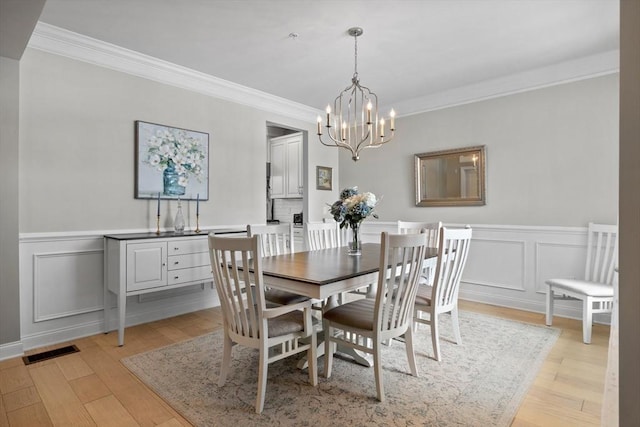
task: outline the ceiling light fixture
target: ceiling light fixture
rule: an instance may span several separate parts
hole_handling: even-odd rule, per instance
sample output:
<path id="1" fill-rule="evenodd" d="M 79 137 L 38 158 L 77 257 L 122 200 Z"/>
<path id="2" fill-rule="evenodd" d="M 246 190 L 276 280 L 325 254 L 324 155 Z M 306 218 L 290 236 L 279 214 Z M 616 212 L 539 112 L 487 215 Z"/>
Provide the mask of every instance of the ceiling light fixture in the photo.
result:
<path id="1" fill-rule="evenodd" d="M 326 122 L 323 126 L 327 128 L 327 134 L 331 141 L 327 142 L 323 141 L 322 118 L 318 115 L 317 132 L 320 142 L 327 146 L 343 148 L 351 152 L 353 161 L 359 160 L 360 151 L 367 148 L 377 148 L 393 139 L 395 130 L 395 113 L 393 108 L 390 113 L 390 124 L 389 129 L 390 135 L 385 135 L 385 119 L 378 116 L 378 99 L 376 94 L 360 84 L 357 68 L 357 38 L 363 34 L 363 29 L 359 27 L 353 27 L 348 30 L 348 34 L 354 37 L 355 45 L 355 66 L 351 85 L 344 90 L 334 99 L 333 111 L 329 104 L 326 109 Z"/>

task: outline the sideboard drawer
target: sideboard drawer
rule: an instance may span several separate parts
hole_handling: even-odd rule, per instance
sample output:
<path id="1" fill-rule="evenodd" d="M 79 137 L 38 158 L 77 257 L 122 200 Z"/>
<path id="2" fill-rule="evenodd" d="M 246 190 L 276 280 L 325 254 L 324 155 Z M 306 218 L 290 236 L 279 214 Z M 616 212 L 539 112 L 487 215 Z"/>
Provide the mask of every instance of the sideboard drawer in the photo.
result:
<path id="1" fill-rule="evenodd" d="M 168 273 L 167 281 L 169 286 L 181 283 L 196 281 L 206 281 L 208 282 L 213 280 L 212 269 L 208 264 L 207 266 L 196 267 L 192 268 L 187 268 L 178 270 L 174 270 Z"/>
<path id="2" fill-rule="evenodd" d="M 210 258 L 208 252 L 200 252 L 191 254 L 171 256 L 168 257 L 168 271 L 180 269 L 203 266 L 210 266 Z"/>
<path id="3" fill-rule="evenodd" d="M 203 238 L 184 240 L 172 240 L 168 241 L 168 255 L 170 256 L 175 255 L 190 254 L 202 252 L 208 252 L 208 240 L 205 235 Z"/>

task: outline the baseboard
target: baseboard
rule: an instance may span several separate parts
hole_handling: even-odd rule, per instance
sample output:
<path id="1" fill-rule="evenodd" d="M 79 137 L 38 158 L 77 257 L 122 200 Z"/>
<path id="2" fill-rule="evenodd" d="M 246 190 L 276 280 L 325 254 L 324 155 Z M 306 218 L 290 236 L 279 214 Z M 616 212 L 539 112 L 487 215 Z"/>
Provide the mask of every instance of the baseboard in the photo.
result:
<path id="1" fill-rule="evenodd" d="M 0 361 L 22 356 L 24 353 L 23 343 L 20 341 L 14 342 L 0 345 Z"/>
<path id="2" fill-rule="evenodd" d="M 13 349 L 12 353 L 5 358 L 9 358 L 22 355 L 25 350 L 51 345 L 64 342 L 69 342 L 77 339 L 102 333 L 104 332 L 104 320 L 98 320 L 75 325 L 70 327 L 51 330 L 41 333 L 23 336 L 18 353 Z M 169 306 L 158 307 L 157 309 L 140 312 L 127 316 L 126 321 L 126 327 L 128 327 L 155 321 L 166 318 L 177 316 L 191 312 L 213 307 L 216 305 L 217 299 L 202 299 L 202 300 Z M 110 331 L 117 329 L 116 319 L 117 317 L 115 310 L 111 317 L 112 321 L 109 328 Z M 5 354 L 0 352 L 0 361 Z"/>

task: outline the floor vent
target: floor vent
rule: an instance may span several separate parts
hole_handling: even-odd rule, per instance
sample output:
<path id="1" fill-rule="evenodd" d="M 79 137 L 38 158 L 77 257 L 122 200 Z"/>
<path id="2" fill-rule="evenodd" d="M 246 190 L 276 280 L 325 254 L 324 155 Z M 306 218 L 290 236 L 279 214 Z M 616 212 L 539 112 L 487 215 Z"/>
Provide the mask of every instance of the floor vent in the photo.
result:
<path id="1" fill-rule="evenodd" d="M 23 357 L 23 361 L 25 365 L 29 365 L 35 363 L 70 354 L 81 351 L 74 345 L 68 346 L 35 354 Z"/>

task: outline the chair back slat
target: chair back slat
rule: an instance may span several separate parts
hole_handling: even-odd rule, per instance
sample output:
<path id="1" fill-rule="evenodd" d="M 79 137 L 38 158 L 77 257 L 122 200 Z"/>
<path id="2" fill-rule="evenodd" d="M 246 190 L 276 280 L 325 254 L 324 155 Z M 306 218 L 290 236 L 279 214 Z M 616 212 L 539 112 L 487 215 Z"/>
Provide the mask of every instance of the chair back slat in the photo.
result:
<path id="1" fill-rule="evenodd" d="M 266 307 L 262 277 L 262 261 L 259 255 L 260 236 L 249 238 L 239 238 L 217 237 L 210 234 L 209 239 L 210 255 L 216 289 L 220 300 L 223 313 L 225 326 L 236 335 L 252 339 L 258 339 L 263 335 L 266 324 L 262 319 L 262 312 Z M 253 264 L 253 274 L 247 267 Z"/>
<path id="2" fill-rule="evenodd" d="M 305 223 L 305 234 L 307 242 L 307 250 L 315 250 L 340 247 L 346 245 L 347 241 L 341 242 L 339 225 L 336 221 L 332 223 Z"/>
<path id="3" fill-rule="evenodd" d="M 381 238 L 380 271 L 378 277 L 374 321 L 378 331 L 392 330 L 406 327 L 411 321 L 422 264 L 426 254 L 428 237 L 425 233 L 420 234 L 392 235 L 383 231 Z"/>
<path id="4" fill-rule="evenodd" d="M 585 280 L 608 284 L 612 284 L 618 255 L 618 237 L 617 226 L 614 225 L 589 223 L 588 229 L 587 248 L 587 258 L 585 268 Z"/>
<path id="5" fill-rule="evenodd" d="M 262 256 L 266 257 L 284 254 L 288 254 L 294 252 L 293 226 L 292 222 L 287 224 L 247 225 L 247 236 L 252 237 L 259 234 L 260 238 L 260 247 Z"/>
<path id="6" fill-rule="evenodd" d="M 459 286 L 468 255 L 472 233 L 471 228 L 459 229 L 452 229 L 443 227 L 440 232 L 438 258 L 432 296 L 439 311 L 445 311 L 451 308 L 455 305 L 458 298 Z"/>
<path id="7" fill-rule="evenodd" d="M 442 222 L 423 222 L 401 221 L 397 221 L 397 234 L 415 234 L 423 232 L 428 235 L 428 247 L 434 248 L 438 248 L 439 234 L 442 227 Z"/>

